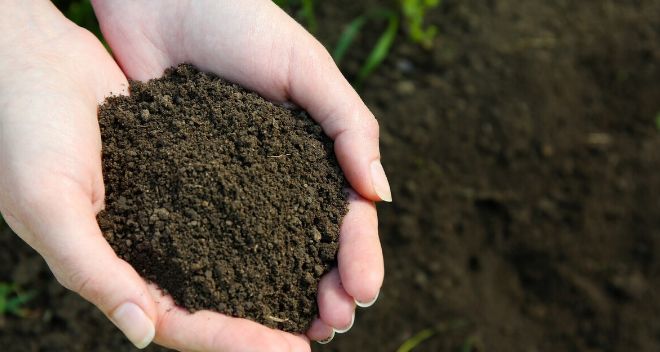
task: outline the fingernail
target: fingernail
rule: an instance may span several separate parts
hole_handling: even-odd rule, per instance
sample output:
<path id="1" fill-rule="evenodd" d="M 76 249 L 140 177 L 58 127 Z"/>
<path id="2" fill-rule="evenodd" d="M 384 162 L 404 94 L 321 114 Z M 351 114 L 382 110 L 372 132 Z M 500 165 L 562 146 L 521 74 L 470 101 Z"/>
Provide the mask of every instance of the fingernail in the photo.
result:
<path id="1" fill-rule="evenodd" d="M 392 197 L 391 192 L 388 180 L 382 165 L 379 160 L 374 160 L 370 165 L 372 181 L 373 186 L 376 193 L 380 199 L 387 202 L 392 202 Z"/>
<path id="2" fill-rule="evenodd" d="M 355 312 L 354 310 L 350 324 L 347 327 L 343 329 L 335 329 L 335 332 L 341 334 L 348 332 L 353 326 L 355 321 Z"/>
<path id="3" fill-rule="evenodd" d="M 380 292 L 378 292 L 374 299 L 369 302 L 363 303 L 356 300 L 355 301 L 356 305 L 362 308 L 367 308 L 373 305 L 377 300 Z"/>
<path id="4" fill-rule="evenodd" d="M 322 344 L 326 344 L 332 341 L 335 335 L 335 332 L 333 328 L 331 335 L 327 338 L 323 340 L 317 341 L 317 343 Z"/>
<path id="5" fill-rule="evenodd" d="M 111 320 L 137 348 L 142 349 L 149 345 L 152 341 L 155 335 L 155 328 L 153 323 L 140 307 L 133 303 L 127 302 L 118 307 L 111 315 Z"/>

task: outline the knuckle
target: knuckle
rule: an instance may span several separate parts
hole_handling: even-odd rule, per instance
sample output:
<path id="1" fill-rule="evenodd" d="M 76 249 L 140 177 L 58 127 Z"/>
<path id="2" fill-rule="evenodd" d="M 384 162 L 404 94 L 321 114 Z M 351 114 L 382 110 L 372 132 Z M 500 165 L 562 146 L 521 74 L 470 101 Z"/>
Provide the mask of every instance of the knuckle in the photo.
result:
<path id="1" fill-rule="evenodd" d="M 87 293 L 94 290 L 91 289 L 94 287 L 92 278 L 88 276 L 83 275 L 79 273 L 75 273 L 71 277 L 69 281 L 70 289 L 84 296 L 91 296 Z"/>
<path id="2" fill-rule="evenodd" d="M 62 263 L 56 272 L 55 276 L 58 282 L 63 286 L 68 289 L 81 295 L 89 291 L 90 287 L 92 287 L 92 278 L 88 275 L 79 270 L 73 270 L 69 269 L 70 265 L 66 263 Z"/>
<path id="3" fill-rule="evenodd" d="M 378 121 L 374 116 L 370 114 L 370 117 L 365 120 L 365 130 L 367 134 L 371 137 L 378 139 L 380 130 L 380 125 Z"/>
<path id="4" fill-rule="evenodd" d="M 101 296 L 102 291 L 98 280 L 89 271 L 85 270 L 73 256 L 69 255 L 65 256 L 55 256 L 52 267 L 56 280 L 64 287 L 72 291 L 77 293 L 86 299 L 96 303 Z"/>
<path id="5" fill-rule="evenodd" d="M 307 53 L 311 56 L 308 58 L 313 60 L 312 62 L 318 63 L 319 61 L 328 64 L 334 65 L 334 61 L 331 55 L 323 44 L 311 35 L 307 37 L 309 39 L 307 47 L 311 48 Z"/>
<path id="6" fill-rule="evenodd" d="M 103 290 L 100 284 L 100 281 L 87 273 L 79 270 L 74 270 L 69 274 L 64 276 L 63 280 L 57 280 L 66 288 L 77 293 L 84 298 L 98 306 L 100 308 L 105 306 L 107 302 L 104 299 Z"/>

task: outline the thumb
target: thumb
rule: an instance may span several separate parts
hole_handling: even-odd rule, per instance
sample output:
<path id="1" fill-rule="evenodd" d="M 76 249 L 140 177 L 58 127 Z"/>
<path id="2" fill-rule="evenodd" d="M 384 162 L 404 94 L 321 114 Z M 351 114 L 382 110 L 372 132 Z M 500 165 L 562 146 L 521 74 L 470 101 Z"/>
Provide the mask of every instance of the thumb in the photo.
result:
<path id="1" fill-rule="evenodd" d="M 379 139 L 379 124 L 374 116 L 339 70 L 329 53 L 314 37 L 271 1 L 247 1 L 222 3 L 210 1 L 194 3 L 200 6 L 191 6 L 191 18 L 211 19 L 195 23 L 195 28 L 206 28 L 195 33 L 215 33 L 197 37 L 193 34 L 192 47 L 185 60 L 204 70 L 213 72 L 256 91 L 270 99 L 277 100 L 289 100 L 305 109 L 320 124 L 327 135 L 335 141 L 334 148 L 339 163 L 353 189 L 365 198 L 374 201 L 391 201 L 392 197 L 388 179 L 380 160 Z M 248 46 L 240 46 L 240 50 L 224 50 L 222 55 L 218 55 L 218 48 L 233 47 L 242 42 L 250 42 Z M 181 52 L 180 43 L 175 40 L 171 47 L 174 52 Z M 247 14 L 239 21 L 232 21 L 236 14 Z M 215 18 L 229 18 L 229 25 Z M 207 16 L 214 12 L 219 16 Z"/>
<path id="2" fill-rule="evenodd" d="M 150 344 L 155 335 L 156 309 L 155 304 L 149 293 L 146 283 L 128 263 L 118 258 L 103 236 L 96 221 L 95 213 L 91 200 L 81 192 L 73 192 L 49 202 L 38 201 L 33 203 L 29 220 L 31 237 L 35 243 L 30 243 L 44 258 L 59 282 L 68 289 L 76 292 L 99 308 L 126 336 L 136 347 L 143 348 Z"/>
<path id="3" fill-rule="evenodd" d="M 365 198 L 375 201 L 381 200 L 390 202 L 392 198 L 389 184 L 380 160 L 379 143 L 379 124 L 357 93 L 340 72 L 332 58 L 322 45 L 298 25 L 297 40 L 291 41 L 290 59 L 288 72 L 289 94 L 293 100 L 307 110 L 320 123 L 327 135 L 335 141 L 335 151 L 339 162 L 351 186 Z"/>

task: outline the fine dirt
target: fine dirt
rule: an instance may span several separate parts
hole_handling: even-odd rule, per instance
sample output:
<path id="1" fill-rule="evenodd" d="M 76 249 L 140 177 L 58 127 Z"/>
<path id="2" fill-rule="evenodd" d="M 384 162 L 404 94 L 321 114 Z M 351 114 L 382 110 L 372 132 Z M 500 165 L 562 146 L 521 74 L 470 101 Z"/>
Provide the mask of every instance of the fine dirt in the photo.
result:
<path id="1" fill-rule="evenodd" d="M 98 217 L 101 229 L 117 254 L 130 263 L 142 276 L 155 283 L 172 296 L 177 304 L 192 311 L 210 309 L 237 317 L 245 317 L 268 326 L 294 332 L 304 332 L 317 314 L 316 292 L 320 277 L 334 265 L 338 244 L 339 225 L 347 209 L 344 178 L 335 158 L 332 141 L 322 132 L 321 127 L 304 113 L 277 106 L 250 92 L 186 65 L 166 71 L 165 77 L 145 83 L 130 82 L 130 96 L 111 97 L 98 109 L 103 145 L 103 169 L 106 188 L 106 208 Z"/>
<path id="2" fill-rule="evenodd" d="M 660 110 L 660 1 L 511 1 L 447 0 L 429 16 L 439 28 L 434 48 L 427 52 L 404 42 L 403 32 L 385 64 L 363 87 L 362 95 L 381 122 L 383 163 L 393 183 L 394 204 L 378 209 L 386 262 L 386 277 L 380 300 L 373 308 L 358 312 L 354 329 L 319 351 L 394 351 L 404 340 L 429 327 L 437 333 L 413 351 L 660 351 L 660 143 L 660 133 L 654 121 Z M 320 14 L 333 22 L 321 27 L 323 40 L 336 44 L 337 26 L 371 5 L 345 1 L 321 7 Z M 386 23 L 373 25 L 358 45 L 374 43 Z M 355 51 L 343 69 L 354 72 L 366 51 Z"/>
<path id="3" fill-rule="evenodd" d="M 604 351 L 660 351 L 660 188 L 660 133 L 653 122 L 660 109 L 660 2 L 653 0 L 518 1 L 446 0 L 428 18 L 440 28 L 434 48 L 428 51 L 406 42 L 402 31 L 387 61 L 366 82 L 361 93 L 380 121 L 383 161 L 392 185 L 395 203 L 379 208 L 380 226 L 386 265 L 386 279 L 378 302 L 371 308 L 358 311 L 354 328 L 324 347 L 314 347 L 319 351 L 394 351 L 401 343 L 423 329 L 434 328 L 436 333 L 413 351 L 423 351 Z M 6 234 L 0 237 L 0 257 L 0 280 L 21 279 L 25 287 L 38 289 L 42 294 L 31 305 L 35 315 L 26 319 L 8 318 L 0 332 L 0 346 L 11 346 L 6 350 L 106 351 L 131 350 L 115 329 L 90 306 L 56 285 L 40 260 L 18 240 Z M 382 2 L 341 0 L 333 2 L 318 2 L 318 37 L 332 47 L 343 25 Z M 352 77 L 386 23 L 369 24 L 347 58 L 344 68 Z"/>

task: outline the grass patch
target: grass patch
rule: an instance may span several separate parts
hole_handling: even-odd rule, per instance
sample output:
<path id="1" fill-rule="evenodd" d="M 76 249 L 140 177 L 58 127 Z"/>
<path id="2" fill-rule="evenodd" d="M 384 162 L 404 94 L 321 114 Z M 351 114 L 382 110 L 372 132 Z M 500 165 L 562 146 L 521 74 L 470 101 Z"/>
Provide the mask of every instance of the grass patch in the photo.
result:
<path id="1" fill-rule="evenodd" d="M 434 38 L 437 34 L 437 27 L 424 25 L 428 10 L 439 6 L 441 0 L 399 0 L 399 9 L 394 8 L 373 11 L 367 14 L 360 15 L 349 23 L 342 33 L 333 52 L 334 61 L 339 65 L 354 42 L 367 23 L 387 20 L 387 26 L 381 34 L 365 60 L 360 67 L 355 84 L 359 88 L 367 77 L 375 71 L 386 59 L 394 43 L 400 28 L 403 24 L 409 40 L 428 49 L 432 47 Z"/>
<path id="2" fill-rule="evenodd" d="M 478 344 L 478 339 L 473 335 L 467 338 L 462 346 L 460 351 L 463 352 L 472 352 L 476 350 L 477 342 Z"/>
<path id="3" fill-rule="evenodd" d="M 358 84 L 361 84 L 385 59 L 387 57 L 395 39 L 399 24 L 399 17 L 391 15 L 393 16 L 388 16 L 388 25 L 386 29 L 379 38 L 376 44 L 362 66 L 358 74 Z"/>
<path id="4" fill-rule="evenodd" d="M 286 11 L 290 12 L 295 10 L 293 9 L 297 9 L 296 16 L 303 20 L 307 29 L 311 33 L 316 33 L 317 27 L 317 18 L 315 12 L 315 0 L 273 0 L 274 3 Z"/>
<path id="5" fill-rule="evenodd" d="M 423 342 L 439 332 L 438 329 L 428 328 L 419 332 L 407 340 L 403 342 L 403 343 L 395 352 L 409 352 L 419 345 Z"/>
<path id="6" fill-rule="evenodd" d="M 359 16 L 350 22 L 342 34 L 333 52 L 333 56 L 338 65 L 367 22 L 387 20 L 388 25 L 379 37 L 359 70 L 355 84 L 358 86 L 381 65 L 388 55 L 395 41 L 397 33 L 402 25 L 405 29 L 409 40 L 426 48 L 432 47 L 433 41 L 437 34 L 437 28 L 432 25 L 426 25 L 425 21 L 428 11 L 440 5 L 441 0 L 397 0 L 396 5 L 384 10 L 371 11 L 370 13 Z M 90 0 L 55 0 L 54 2 L 71 21 L 89 30 L 97 36 L 109 51 L 111 50 L 104 40 Z M 308 31 L 316 33 L 318 26 L 318 22 L 315 9 L 315 0 L 273 0 L 274 3 L 291 13 L 292 12 L 301 19 Z"/>
<path id="7" fill-rule="evenodd" d="M 396 12 L 389 10 L 378 10 L 365 15 L 360 16 L 351 21 L 344 31 L 343 31 L 333 52 L 333 57 L 338 66 L 363 28 L 369 21 L 380 21 L 385 20 L 388 24 L 386 28 L 382 33 L 362 65 L 358 73 L 356 85 L 360 86 L 367 77 L 385 60 L 388 55 L 396 37 L 399 27 L 399 17 Z"/>
<path id="8" fill-rule="evenodd" d="M 37 296 L 35 291 L 24 291 L 19 289 L 17 285 L 12 283 L 0 282 L 0 317 L 9 314 L 20 317 L 26 317 L 28 310 L 25 305 Z"/>
<path id="9" fill-rule="evenodd" d="M 94 34 L 101 40 L 102 36 L 99 24 L 94 13 L 91 0 L 55 0 L 54 3 L 64 14 L 67 18 L 78 25 L 87 29 Z"/>
<path id="10" fill-rule="evenodd" d="M 441 323 L 433 327 L 426 328 L 418 332 L 406 340 L 397 348 L 396 352 L 410 352 L 422 344 L 427 340 L 438 334 L 460 329 L 464 328 L 468 326 L 468 322 L 462 319 L 457 319 L 442 323 Z M 463 351 L 468 341 L 461 347 L 461 351 Z M 470 349 L 472 345 L 470 341 Z"/>
<path id="11" fill-rule="evenodd" d="M 368 76 L 372 74 L 386 59 L 395 41 L 398 31 L 404 26 L 409 40 L 426 48 L 431 48 L 438 29 L 432 25 L 425 25 L 425 19 L 429 10 L 440 5 L 440 0 L 397 0 L 393 5 L 385 9 L 378 9 L 370 11 L 355 18 L 344 29 L 332 53 L 335 62 L 339 65 L 358 36 L 368 23 L 386 21 L 387 25 L 374 44 L 359 70 L 354 84 L 359 88 Z M 295 13 L 296 17 L 300 18 L 310 32 L 315 33 L 318 25 L 315 10 L 315 0 L 272 0 L 276 4 L 290 13 Z"/>
<path id="12" fill-rule="evenodd" d="M 437 27 L 432 25 L 425 26 L 425 19 L 428 11 L 439 6 L 440 4 L 440 0 L 400 0 L 401 12 L 405 21 L 409 39 L 413 42 L 428 48 L 432 47 L 435 38 L 437 34 Z"/>

